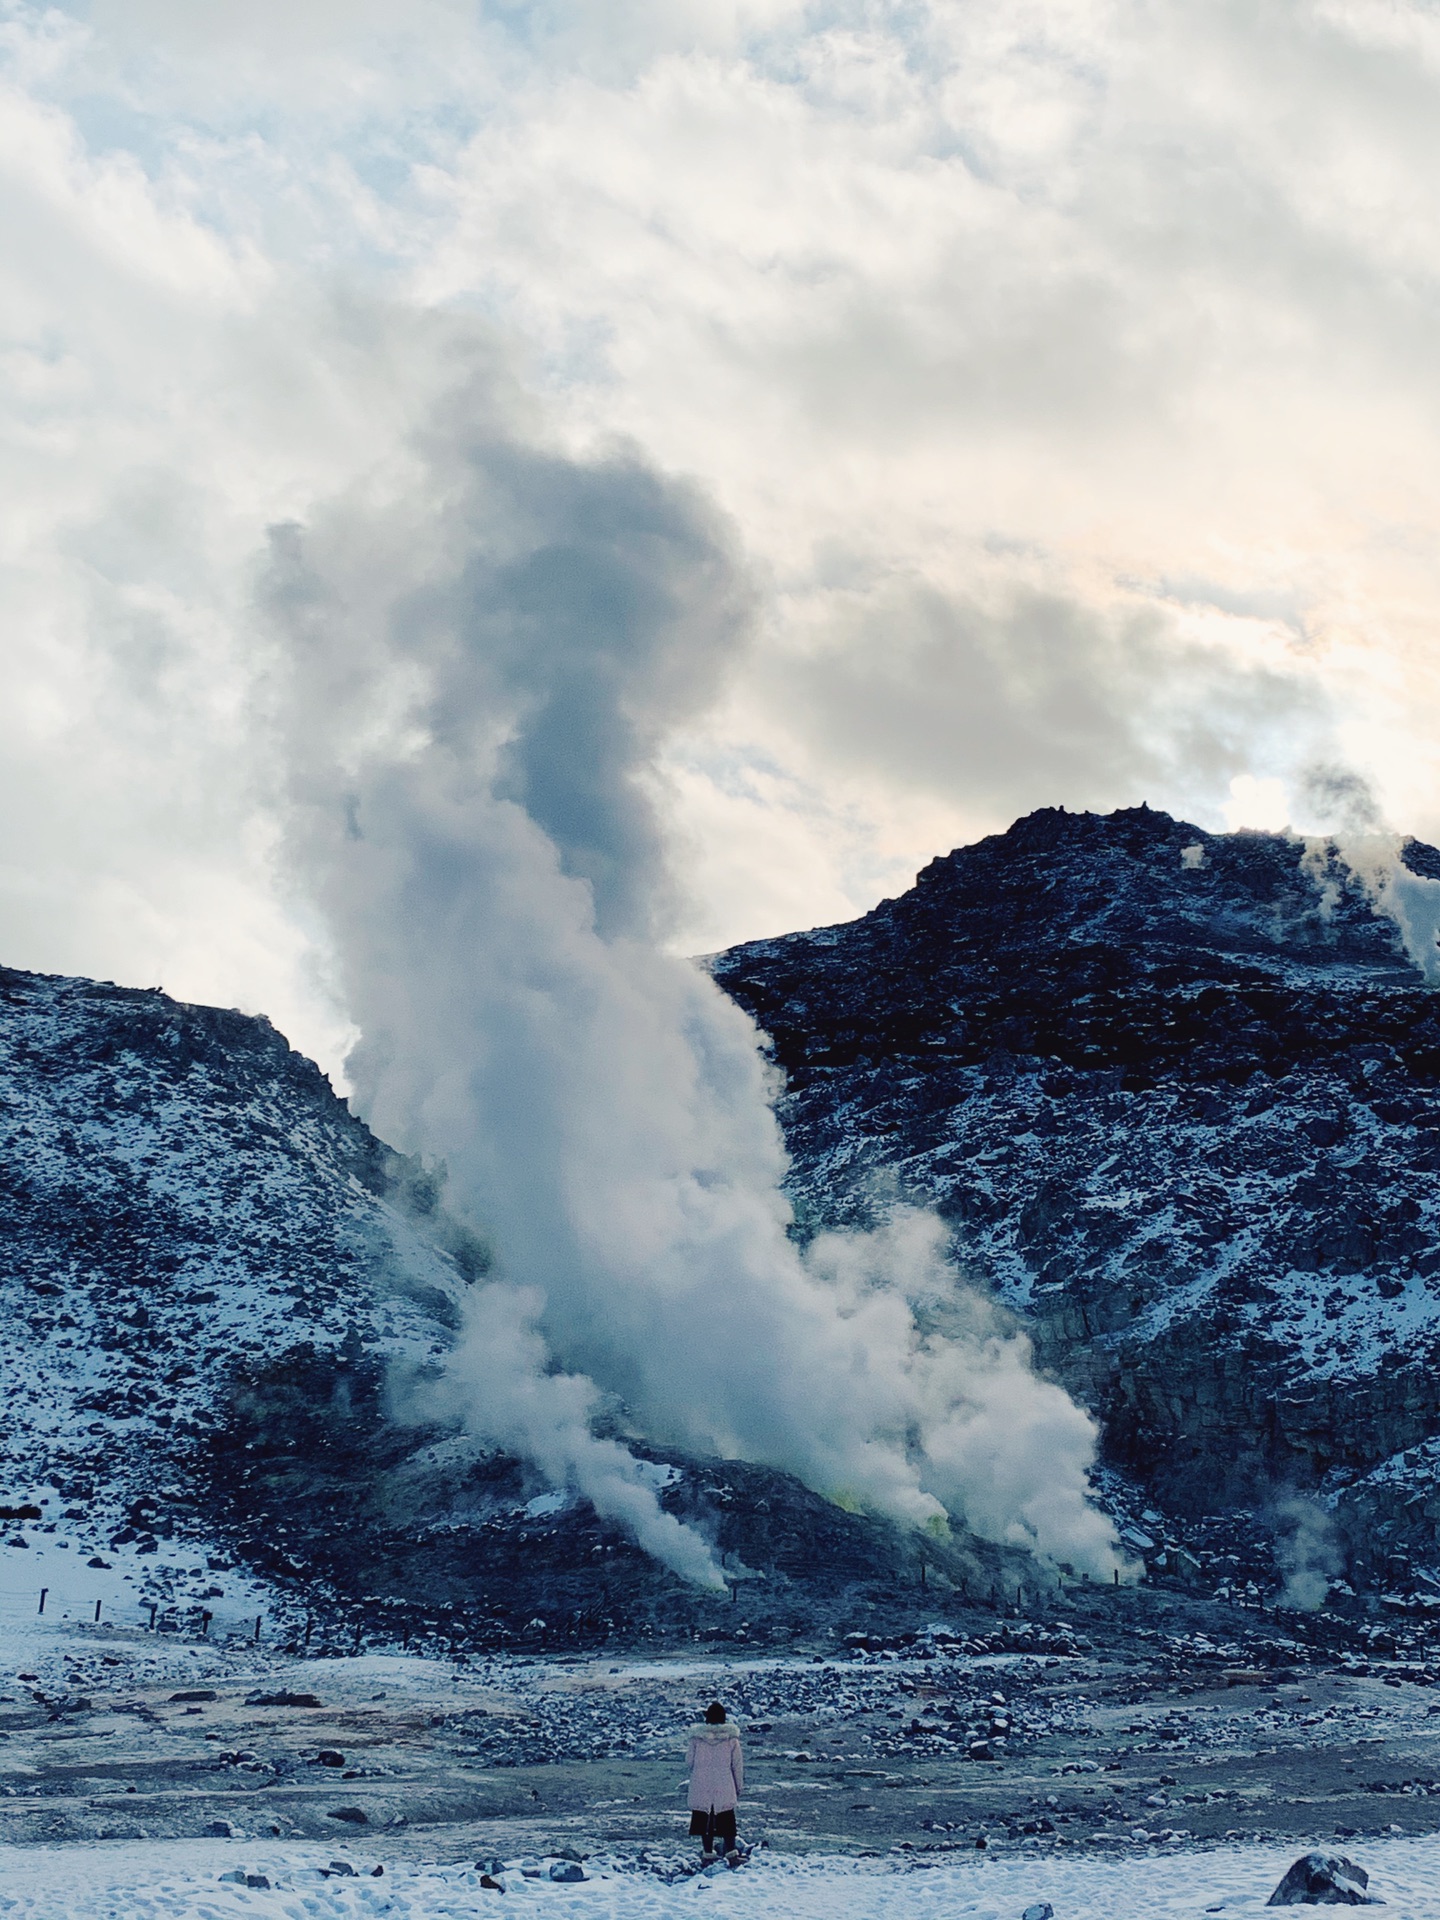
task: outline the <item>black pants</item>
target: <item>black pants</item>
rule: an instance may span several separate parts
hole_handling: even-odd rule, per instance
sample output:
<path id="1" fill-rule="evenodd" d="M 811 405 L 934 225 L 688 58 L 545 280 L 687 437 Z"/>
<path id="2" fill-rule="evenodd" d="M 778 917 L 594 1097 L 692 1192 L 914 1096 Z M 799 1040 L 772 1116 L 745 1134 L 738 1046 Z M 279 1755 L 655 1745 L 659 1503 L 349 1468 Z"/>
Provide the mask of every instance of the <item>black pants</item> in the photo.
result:
<path id="1" fill-rule="evenodd" d="M 701 1837 L 706 1851 L 714 1851 L 717 1840 L 723 1842 L 726 1851 L 735 1848 L 737 1832 L 735 1810 L 718 1811 L 712 1810 L 692 1810 L 689 1831 L 691 1836 Z"/>

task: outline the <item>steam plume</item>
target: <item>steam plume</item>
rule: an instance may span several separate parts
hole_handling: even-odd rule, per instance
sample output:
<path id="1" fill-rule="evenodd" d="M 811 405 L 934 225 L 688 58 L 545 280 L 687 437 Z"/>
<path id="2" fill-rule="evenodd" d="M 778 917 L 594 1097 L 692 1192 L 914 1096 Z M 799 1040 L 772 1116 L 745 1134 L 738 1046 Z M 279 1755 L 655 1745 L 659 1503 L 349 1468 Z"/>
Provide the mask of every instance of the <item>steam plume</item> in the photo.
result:
<path id="1" fill-rule="evenodd" d="M 1317 1611 L 1325 1602 L 1331 1580 L 1337 1576 L 1343 1564 L 1330 1516 L 1312 1501 L 1294 1496 L 1278 1501 L 1271 1513 L 1276 1527 L 1275 1560 L 1285 1579 L 1279 1599 L 1282 1606 L 1305 1611 Z"/>
<path id="2" fill-rule="evenodd" d="M 1382 812 L 1369 786 L 1359 775 L 1341 767 L 1319 767 L 1310 769 L 1303 784 L 1305 799 L 1311 810 L 1335 819 L 1334 837 L 1307 839 L 1303 865 L 1319 889 L 1322 912 L 1328 916 L 1338 902 L 1340 881 L 1345 870 L 1358 882 L 1376 912 L 1393 921 L 1405 952 L 1429 986 L 1440 986 L 1440 880 L 1413 872 L 1404 862 L 1405 836 L 1386 829 Z"/>
<path id="3" fill-rule="evenodd" d="M 686 1578 L 719 1580 L 704 1544 L 663 1513 L 626 1450 L 589 1431 L 599 1394 L 619 1397 L 653 1436 L 790 1468 L 817 1489 L 918 1525 L 962 1514 L 977 1530 L 1107 1574 L 1115 1560 L 1110 1527 L 1085 1499 L 1094 1427 L 1060 1390 L 1034 1378 L 1024 1341 L 1004 1333 L 980 1302 L 960 1300 L 942 1259 L 939 1223 L 907 1216 L 876 1237 L 822 1239 L 803 1259 L 788 1239 L 783 1151 L 755 1029 L 699 968 L 659 950 L 667 887 L 643 780 L 665 727 L 710 698 L 747 633 L 748 593 L 725 529 L 701 499 L 620 453 L 582 465 L 499 436 L 433 443 L 423 488 L 385 502 L 342 503 L 308 530 L 276 530 L 266 602 L 291 643 L 298 854 L 335 929 L 350 1007 L 364 1034 L 350 1066 L 367 1117 L 390 1139 L 447 1158 L 455 1202 L 483 1226 L 500 1252 L 500 1278 L 479 1290 L 444 1392 L 468 1425 L 577 1487 Z M 915 1308 L 945 1297 L 951 1325 L 922 1334 Z"/>

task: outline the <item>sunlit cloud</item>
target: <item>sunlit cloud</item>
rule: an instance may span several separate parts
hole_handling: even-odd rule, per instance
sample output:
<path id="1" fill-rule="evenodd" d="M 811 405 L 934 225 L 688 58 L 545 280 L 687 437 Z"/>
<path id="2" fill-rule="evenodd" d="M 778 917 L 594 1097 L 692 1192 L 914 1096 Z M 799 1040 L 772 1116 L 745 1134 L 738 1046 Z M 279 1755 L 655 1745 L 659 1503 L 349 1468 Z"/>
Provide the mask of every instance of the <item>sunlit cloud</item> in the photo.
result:
<path id="1" fill-rule="evenodd" d="M 548 4 L 181 5 L 179 0 L 98 0 L 66 10 L 10 5 L 0 24 L 4 68 L 0 591 L 13 696 L 0 727 L 0 904 L 11 962 L 164 982 L 179 991 L 264 1005 L 333 1060 L 348 1025 L 329 988 L 323 941 L 276 865 L 276 801 L 264 725 L 267 659 L 252 618 L 254 570 L 270 524 L 306 520 L 330 501 L 400 484 L 438 416 L 464 406 L 476 377 L 551 448 L 588 456 L 617 445 L 698 489 L 728 523 L 755 617 L 701 710 L 655 741 L 647 774 L 677 875 L 676 942 L 701 947 L 859 912 L 943 848 L 1037 805 L 1165 804 L 1209 826 L 1273 822 L 1316 764 L 1352 768 L 1394 826 L 1437 833 L 1435 623 L 1440 606 L 1440 382 L 1432 357 L 1440 267 L 1440 55 L 1425 7 L 938 3 L 912 8 L 625 0 L 593 17 Z"/>

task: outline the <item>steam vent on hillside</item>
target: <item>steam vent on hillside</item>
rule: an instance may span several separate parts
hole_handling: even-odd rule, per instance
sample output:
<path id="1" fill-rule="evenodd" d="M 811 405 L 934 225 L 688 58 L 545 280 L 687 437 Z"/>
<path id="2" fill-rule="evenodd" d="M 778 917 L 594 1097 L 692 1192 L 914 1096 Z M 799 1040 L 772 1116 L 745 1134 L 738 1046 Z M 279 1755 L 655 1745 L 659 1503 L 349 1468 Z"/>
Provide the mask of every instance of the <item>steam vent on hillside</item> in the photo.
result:
<path id="1" fill-rule="evenodd" d="M 1096 1490 L 1152 1579 L 1213 1592 L 1234 1567 L 1237 1516 L 1251 1516 L 1269 1574 L 1276 1513 L 1300 1499 L 1328 1570 L 1363 1590 L 1414 1591 L 1437 1556 L 1440 1456 L 1440 1013 L 1419 928 L 1440 892 L 1440 853 L 1413 841 L 1366 866 L 1330 845 L 1256 832 L 1216 836 L 1143 807 L 1104 817 L 1048 810 L 930 864 L 908 892 L 853 923 L 736 947 L 707 963 L 774 1049 L 798 1238 L 923 1204 L 948 1223 L 956 1275 L 991 1293 L 1033 1338 L 1037 1362 L 1096 1414 L 1103 1452 Z M 670 1513 L 701 1530 L 736 1581 L 734 1599 L 688 1588 L 592 1509 L 521 1462 L 416 1421 L 407 1385 L 436 1377 L 491 1253 L 446 1212 L 441 1177 L 386 1147 L 265 1021 L 104 984 L 0 973 L 3 1295 L 4 1468 L 15 1512 L 63 1513 L 99 1605 L 158 1610 L 196 1628 L 207 1610 L 267 1611 L 298 1642 L 309 1619 L 408 1642 L 527 1647 L 694 1634 L 756 1640 L 851 1628 L 903 1595 L 927 1606 L 1033 1593 L 1048 1575 L 1022 1552 L 966 1536 L 936 1540 L 837 1506 L 782 1470 L 685 1454 L 613 1419 Z"/>
<path id="2" fill-rule="evenodd" d="M 1440 1003 L 1376 897 L 1375 876 L 1354 873 L 1333 844 L 1251 831 L 1217 836 L 1144 807 L 1101 816 L 1046 809 L 927 866 L 910 891 L 850 924 L 742 945 L 713 960 L 715 976 L 769 1035 L 786 1084 L 780 1110 L 793 1164 L 790 1186 L 804 1228 L 867 1222 L 899 1200 L 935 1205 L 953 1226 L 956 1264 L 1007 1302 L 1033 1333 L 1039 1359 L 1101 1416 L 1106 1458 L 1177 1518 L 1309 1492 L 1333 1515 L 1355 1579 L 1394 1582 L 1435 1552 L 1440 1501 Z M 1395 849 L 1396 879 L 1436 921 L 1440 852 L 1413 840 Z"/>

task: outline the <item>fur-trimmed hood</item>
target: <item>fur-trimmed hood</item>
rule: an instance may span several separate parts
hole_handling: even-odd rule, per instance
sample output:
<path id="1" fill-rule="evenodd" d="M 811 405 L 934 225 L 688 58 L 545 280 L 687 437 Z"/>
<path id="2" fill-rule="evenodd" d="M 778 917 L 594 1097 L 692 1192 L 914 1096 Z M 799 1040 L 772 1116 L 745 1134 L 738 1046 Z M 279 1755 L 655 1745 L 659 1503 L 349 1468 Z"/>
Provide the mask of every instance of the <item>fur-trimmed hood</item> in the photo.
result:
<path id="1" fill-rule="evenodd" d="M 741 1729 L 739 1725 L 728 1720 L 719 1724 L 704 1722 L 693 1725 L 687 1730 L 686 1740 L 698 1740 L 706 1742 L 717 1742 L 741 1738 Z"/>

